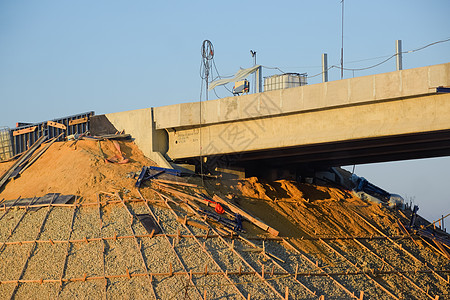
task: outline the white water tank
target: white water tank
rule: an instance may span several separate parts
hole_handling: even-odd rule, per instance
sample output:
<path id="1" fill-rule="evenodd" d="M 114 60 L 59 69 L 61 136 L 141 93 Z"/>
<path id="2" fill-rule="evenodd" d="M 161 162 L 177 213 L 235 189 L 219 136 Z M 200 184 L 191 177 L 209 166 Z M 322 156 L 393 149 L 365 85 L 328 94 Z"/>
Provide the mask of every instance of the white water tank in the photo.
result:
<path id="1" fill-rule="evenodd" d="M 295 87 L 302 86 L 307 84 L 307 73 L 298 74 L 300 73 L 286 73 L 281 75 L 275 75 L 268 77 L 264 79 L 264 91 L 267 91 L 283 89 Z"/>

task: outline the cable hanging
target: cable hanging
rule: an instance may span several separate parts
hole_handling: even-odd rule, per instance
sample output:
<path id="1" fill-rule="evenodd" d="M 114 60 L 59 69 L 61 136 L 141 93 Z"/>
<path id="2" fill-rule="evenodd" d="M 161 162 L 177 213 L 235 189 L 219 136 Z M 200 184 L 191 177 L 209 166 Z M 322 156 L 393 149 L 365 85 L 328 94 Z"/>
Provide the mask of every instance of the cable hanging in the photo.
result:
<path id="1" fill-rule="evenodd" d="M 379 66 L 387 62 L 400 54 L 407 54 L 417 52 L 427 48 L 434 45 L 450 41 L 450 37 L 445 39 L 430 43 L 421 47 L 412 50 L 404 51 L 390 55 L 387 55 L 370 58 L 363 59 L 352 61 L 347 62 L 347 64 L 360 62 L 365 61 L 386 58 L 380 62 L 370 66 L 361 68 L 344 68 L 336 64 L 330 66 L 326 70 L 313 75 L 307 78 L 313 78 L 319 76 L 328 71 L 334 68 L 341 70 L 350 71 L 362 71 L 374 68 Z M 212 56 L 211 60 L 217 75 L 211 82 L 216 80 L 218 78 L 220 79 L 233 77 L 233 75 L 225 76 L 221 76 L 219 73 L 213 57 Z M 263 68 L 277 70 L 284 74 L 288 73 L 278 67 L 262 66 Z M 223 85 L 227 90 L 231 93 L 230 89 Z M 205 78 L 204 72 L 202 73 L 201 77 Z M 214 91 L 215 95 L 220 98 L 217 94 L 215 90 Z M 307 67 L 310 68 L 315 68 L 313 67 Z M 300 68 L 299 66 L 295 68 Z M 315 66 L 318 68 L 319 66 Z M 212 74 L 212 68 L 211 71 Z"/>
<path id="2" fill-rule="evenodd" d="M 200 76 L 202 80 L 200 97 L 199 102 L 199 147 L 200 169 L 202 181 L 204 185 L 203 170 L 203 160 L 202 137 L 202 100 L 203 80 L 206 85 L 206 92 L 205 97 L 208 102 L 208 92 L 209 78 L 212 70 L 212 66 L 211 62 L 214 56 L 214 49 L 212 43 L 208 40 L 204 40 L 202 44 L 201 52 L 202 58 L 202 62 L 200 70 Z"/>
<path id="3" fill-rule="evenodd" d="M 407 54 L 416 52 L 437 44 L 441 43 L 448 42 L 450 41 L 450 37 L 446 39 L 437 41 L 426 45 L 415 49 L 393 54 L 388 56 L 389 55 L 373 58 L 362 59 L 360 60 L 347 62 L 348 65 L 348 63 L 352 63 L 370 60 L 381 58 L 387 58 L 382 61 L 376 64 L 367 67 L 359 68 L 342 68 L 337 64 L 333 65 L 326 69 L 327 72 L 331 69 L 335 68 L 340 70 L 341 69 L 348 71 L 361 71 L 370 69 L 381 65 L 387 62 L 401 53 L 402 54 Z M 264 68 L 272 69 L 276 69 L 283 73 L 286 73 L 277 67 L 268 67 L 264 66 Z M 321 72 L 311 76 L 308 76 L 308 78 L 313 78 L 321 75 L 325 72 Z"/>

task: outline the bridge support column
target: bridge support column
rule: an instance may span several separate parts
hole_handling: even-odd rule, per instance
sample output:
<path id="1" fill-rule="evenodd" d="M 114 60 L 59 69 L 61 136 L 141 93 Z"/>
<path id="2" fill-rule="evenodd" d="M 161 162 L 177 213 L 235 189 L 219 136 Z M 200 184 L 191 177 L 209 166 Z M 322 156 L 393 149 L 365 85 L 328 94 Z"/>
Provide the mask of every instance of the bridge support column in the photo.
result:
<path id="1" fill-rule="evenodd" d="M 164 155 L 167 151 L 168 147 L 168 138 L 165 130 L 156 130 L 153 115 L 153 108 L 142 109 L 108 114 L 105 115 L 114 127 L 119 131 L 123 130 L 127 133 L 132 135 L 132 137 L 139 148 L 141 149 L 145 156 L 152 160 L 160 166 L 166 168 L 173 168 Z"/>

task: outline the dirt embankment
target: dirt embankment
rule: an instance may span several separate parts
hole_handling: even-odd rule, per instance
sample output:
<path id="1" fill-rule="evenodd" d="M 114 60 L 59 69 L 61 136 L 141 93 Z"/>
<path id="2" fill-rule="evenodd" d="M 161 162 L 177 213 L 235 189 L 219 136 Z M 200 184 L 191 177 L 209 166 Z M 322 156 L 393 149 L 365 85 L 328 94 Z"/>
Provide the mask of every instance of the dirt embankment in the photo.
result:
<path id="1" fill-rule="evenodd" d="M 350 192 L 336 187 L 315 185 L 286 180 L 280 180 L 273 182 L 264 182 L 255 177 L 238 180 L 223 180 L 211 181 L 207 184 L 209 192 L 233 199 L 235 203 L 280 231 L 280 235 L 295 238 L 321 235 L 322 236 L 353 236 L 374 234 L 373 230 L 356 215 L 354 210 L 372 220 L 382 228 L 387 228 L 395 235 L 399 230 L 393 212 L 354 197 Z M 111 141 L 100 141 L 101 151 L 97 141 L 82 140 L 71 146 L 72 142 L 61 142 L 53 144 L 41 157 L 18 178 L 7 183 L 0 193 L 0 199 L 12 199 L 42 196 L 48 193 L 74 194 L 90 201 L 95 201 L 99 191 L 122 193 L 126 197 L 138 197 L 135 187 L 136 180 L 129 175 L 130 172 L 137 172 L 145 165 L 155 165 L 152 161 L 148 160 L 132 141 L 120 141 L 121 150 L 130 161 L 126 164 L 105 163 L 102 153 L 108 157 L 114 155 L 114 146 Z M 0 163 L 0 174 L 11 166 L 12 162 Z M 189 181 L 195 181 L 194 177 Z"/>
<path id="2" fill-rule="evenodd" d="M 384 231 L 393 235 L 401 233 L 397 220 L 402 220 L 404 224 L 409 221 L 404 213 L 364 201 L 354 196 L 348 191 L 339 187 L 315 185 L 287 180 L 280 180 L 273 182 L 264 182 L 255 177 L 238 180 L 225 180 L 217 183 L 211 187 L 210 192 L 217 192 L 230 199 L 243 208 L 263 220 L 269 225 L 280 231 L 280 235 L 289 238 L 294 243 L 305 251 L 319 255 L 321 251 L 314 242 L 308 242 L 307 238 L 316 237 L 370 236 L 379 234 L 358 215 L 362 216 Z"/>
<path id="3" fill-rule="evenodd" d="M 87 199 L 95 199 L 98 191 L 123 192 L 135 197 L 135 179 L 129 178 L 128 173 L 138 171 L 145 165 L 155 165 L 151 160 L 147 159 L 134 143 L 130 141 L 118 141 L 124 155 L 131 160 L 126 164 L 105 163 L 97 141 L 81 140 L 71 147 L 72 142 L 56 142 L 32 165 L 17 179 L 9 181 L 0 192 L 0 199 L 15 199 L 19 197 L 25 198 L 44 195 L 50 193 L 74 194 Z M 107 158 L 114 155 L 114 147 L 111 141 L 100 141 L 101 148 Z M 0 174 L 6 171 L 14 162 L 0 163 Z"/>

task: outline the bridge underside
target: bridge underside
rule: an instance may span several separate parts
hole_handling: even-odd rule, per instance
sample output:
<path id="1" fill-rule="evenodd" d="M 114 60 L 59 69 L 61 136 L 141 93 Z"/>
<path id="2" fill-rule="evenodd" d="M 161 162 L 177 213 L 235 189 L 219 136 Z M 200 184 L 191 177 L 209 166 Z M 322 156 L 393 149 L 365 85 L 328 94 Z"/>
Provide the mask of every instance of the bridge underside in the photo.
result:
<path id="1" fill-rule="evenodd" d="M 210 168 L 221 167 L 242 167 L 248 169 L 254 169 L 260 166 L 278 168 L 301 166 L 320 167 L 326 167 L 394 161 L 435 157 L 450 156 L 450 130 L 442 130 L 442 131 L 411 134 L 334 142 L 273 149 L 266 149 L 258 151 L 252 151 L 229 154 L 206 156 L 206 163 Z M 177 163 L 199 164 L 199 156 L 174 160 Z"/>

